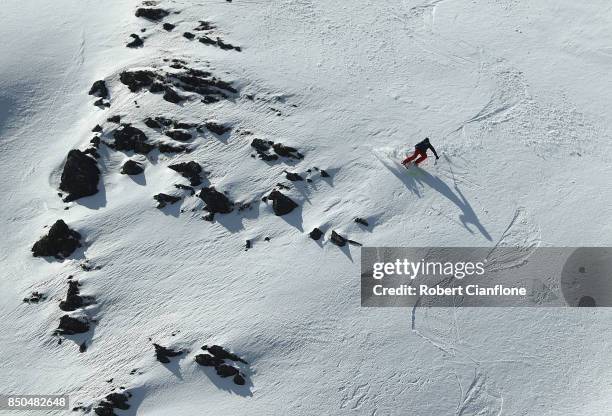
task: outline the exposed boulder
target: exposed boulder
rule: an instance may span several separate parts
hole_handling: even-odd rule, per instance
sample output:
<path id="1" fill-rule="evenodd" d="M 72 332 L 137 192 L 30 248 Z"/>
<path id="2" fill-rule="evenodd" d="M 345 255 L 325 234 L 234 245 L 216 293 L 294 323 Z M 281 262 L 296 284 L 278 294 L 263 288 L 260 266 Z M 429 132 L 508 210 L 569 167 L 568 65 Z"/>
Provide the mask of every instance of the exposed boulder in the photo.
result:
<path id="1" fill-rule="evenodd" d="M 188 32 L 184 32 L 183 34 L 183 38 L 184 37 L 190 40 L 191 40 L 195 38 L 195 35 L 192 33 Z"/>
<path id="2" fill-rule="evenodd" d="M 246 382 L 244 375 L 240 373 L 239 369 L 232 365 L 225 363 L 226 360 L 248 364 L 247 362 L 235 354 L 229 352 L 217 345 L 209 347 L 205 345 L 202 349 L 211 353 L 213 355 L 207 354 L 200 354 L 196 355 L 195 360 L 199 365 L 213 367 L 215 368 L 217 375 L 224 378 L 233 376 L 233 382 L 237 385 L 244 385 Z"/>
<path id="3" fill-rule="evenodd" d="M 92 127 L 92 132 L 102 132 L 102 128 L 98 123 L 93 129 Z"/>
<path id="4" fill-rule="evenodd" d="M 157 208 L 159 209 L 163 208 L 169 204 L 173 204 L 179 201 L 182 198 L 163 193 L 159 193 L 153 197 L 158 203 Z"/>
<path id="5" fill-rule="evenodd" d="M 213 121 L 209 121 L 205 123 L 205 127 L 210 131 L 215 134 L 220 135 L 222 135 L 231 130 L 231 127 L 225 126 L 222 124 Z"/>
<path id="6" fill-rule="evenodd" d="M 278 191 L 279 190 L 274 190 L 268 195 L 267 199 L 273 201 L 273 210 L 276 216 L 280 216 L 288 214 L 295 209 L 299 205 L 292 200 L 292 199 Z"/>
<path id="7" fill-rule="evenodd" d="M 354 219 L 354 223 L 355 222 L 359 224 L 363 225 L 367 227 L 369 226 L 368 220 L 358 217 Z"/>
<path id="8" fill-rule="evenodd" d="M 187 131 L 180 129 L 171 129 L 163 133 L 167 136 L 175 140 L 183 142 L 187 141 L 192 139 L 192 134 Z"/>
<path id="9" fill-rule="evenodd" d="M 214 345 L 210 346 L 204 345 L 202 349 L 210 352 L 214 356 L 221 359 L 228 359 L 234 361 L 241 362 L 245 364 L 249 364 L 245 360 L 241 358 L 237 355 L 226 350 L 222 347 L 218 345 Z"/>
<path id="10" fill-rule="evenodd" d="M 123 174 L 132 175 L 136 175 L 140 174 L 145 171 L 141 164 L 135 161 L 130 159 L 125 162 L 122 167 L 120 173 Z"/>
<path id="11" fill-rule="evenodd" d="M 175 350 L 168 348 L 162 346 L 154 343 L 153 345 L 155 350 L 156 359 L 162 363 L 170 363 L 170 358 L 183 354 L 183 350 Z"/>
<path id="12" fill-rule="evenodd" d="M 296 173 L 293 173 L 288 171 L 284 171 L 286 174 L 286 179 L 290 180 L 291 181 L 303 181 L 304 179 L 303 177 Z"/>
<path id="13" fill-rule="evenodd" d="M 127 125 L 117 130 L 113 133 L 114 139 L 113 147 L 117 150 L 128 151 L 133 151 L 142 154 L 147 154 L 156 147 L 154 145 L 147 143 L 148 138 L 141 130 L 129 125 Z"/>
<path id="14" fill-rule="evenodd" d="M 295 148 L 288 146 L 286 146 L 280 143 L 274 143 L 273 146 L 274 152 L 280 156 L 292 158 L 297 159 L 302 159 L 303 155 Z"/>
<path id="15" fill-rule="evenodd" d="M 98 80 L 93 83 L 91 88 L 90 89 L 88 94 L 91 95 L 106 99 L 108 99 L 109 95 L 109 93 L 108 89 L 104 80 Z"/>
<path id="16" fill-rule="evenodd" d="M 223 364 L 223 359 L 207 354 L 200 354 L 196 355 L 195 360 L 199 365 L 206 366 L 216 367 L 222 364 Z"/>
<path id="17" fill-rule="evenodd" d="M 335 231 L 332 231 L 331 238 L 331 242 L 340 247 L 342 247 L 346 245 L 348 241 L 348 239 L 342 236 Z"/>
<path id="18" fill-rule="evenodd" d="M 213 187 L 206 187 L 201 189 L 199 196 L 206 204 L 205 209 L 211 213 L 227 213 L 231 212 L 233 208 L 233 204 L 226 195 L 218 191 Z"/>
<path id="19" fill-rule="evenodd" d="M 165 87 L 165 92 L 163 96 L 163 99 L 169 102 L 177 104 L 185 100 L 185 98 L 179 94 L 173 89 L 170 87 Z"/>
<path id="20" fill-rule="evenodd" d="M 132 40 L 126 44 L 126 47 L 133 48 L 135 48 L 140 47 L 144 45 L 144 42 L 142 38 L 140 38 L 140 36 L 136 34 L 130 34 L 130 37 L 132 37 Z"/>
<path id="21" fill-rule="evenodd" d="M 171 144 L 163 143 L 162 143 L 158 145 L 158 148 L 161 153 L 183 153 L 181 152 L 189 153 L 190 151 L 188 147 L 180 145 L 181 146 L 176 146 Z"/>
<path id="22" fill-rule="evenodd" d="M 129 406 L 128 401 L 131 395 L 128 391 L 124 393 L 112 393 L 106 396 L 94 409 L 94 413 L 98 416 L 116 416 L 114 409 L 127 410 L 131 407 Z"/>
<path id="23" fill-rule="evenodd" d="M 50 229 L 47 235 L 43 236 L 40 240 L 35 243 L 32 248 L 33 255 L 36 257 L 47 256 L 53 256 L 57 258 L 65 258 L 71 255 L 77 248 L 81 246 L 80 240 L 81 236 L 78 232 L 70 229 L 62 219 L 56 221 Z"/>
<path id="24" fill-rule="evenodd" d="M 238 369 L 232 366 L 226 364 L 222 364 L 220 365 L 215 367 L 217 374 L 218 375 L 223 378 L 233 376 L 239 373 Z"/>
<path id="25" fill-rule="evenodd" d="M 318 228 L 316 227 L 309 233 L 309 237 L 314 240 L 317 241 L 323 236 L 323 232 Z"/>
<path id="26" fill-rule="evenodd" d="M 271 147 L 274 143 L 271 141 L 267 141 L 260 139 L 256 138 L 251 142 L 251 146 L 257 150 L 255 151 L 261 152 L 265 152 L 269 151 Z"/>
<path id="27" fill-rule="evenodd" d="M 84 301 L 80 294 L 79 285 L 79 281 L 73 280 L 68 282 L 69 285 L 66 297 L 66 299 L 61 301 L 59 305 L 60 309 L 64 311 L 73 311 L 83 306 L 84 305 Z"/>
<path id="28" fill-rule="evenodd" d="M 147 70 L 135 70 L 133 71 L 125 71 L 120 74 L 120 81 L 125 85 L 133 92 L 139 92 L 142 88 L 151 86 L 156 78 L 157 80 L 157 75 L 153 71 Z"/>
<path id="29" fill-rule="evenodd" d="M 100 171 L 95 160 L 90 157 L 84 152 L 77 149 L 73 149 L 68 153 L 65 165 L 61 176 L 60 189 L 68 193 L 64 200 L 66 203 L 82 197 L 93 195 L 98 192 L 98 184 L 100 176 Z"/>
<path id="30" fill-rule="evenodd" d="M 74 318 L 68 315 L 63 315 L 60 319 L 59 328 L 58 326 L 57 332 L 61 334 L 70 335 L 81 333 L 89 332 L 90 325 L 88 319 L 84 317 L 80 318 Z"/>
<path id="31" fill-rule="evenodd" d="M 24 304 L 25 303 L 38 303 L 46 299 L 46 297 L 44 294 L 37 291 L 34 291 L 27 297 L 23 299 Z"/>
<path id="32" fill-rule="evenodd" d="M 176 26 L 174 24 L 168 23 L 164 23 L 163 25 L 163 29 L 167 31 L 172 31 Z"/>
<path id="33" fill-rule="evenodd" d="M 119 115 L 115 115 L 108 118 L 107 119 L 108 122 L 117 123 L 119 123 L 121 119 L 121 116 Z"/>
<path id="34" fill-rule="evenodd" d="M 326 178 L 331 176 L 325 171 L 326 170 L 321 169 L 320 172 L 321 177 L 325 177 Z"/>
<path id="35" fill-rule="evenodd" d="M 149 20 L 156 21 L 160 21 L 165 17 L 169 15 L 169 12 L 163 9 L 159 8 L 138 8 L 135 13 L 136 17 L 140 17 L 145 18 Z"/>
<path id="36" fill-rule="evenodd" d="M 174 164 L 169 166 L 169 168 L 177 172 L 181 173 L 182 176 L 190 180 L 190 184 L 193 186 L 199 186 L 202 182 L 200 175 L 202 172 L 202 167 L 198 163 L 194 161 L 189 162 L 185 162 Z"/>

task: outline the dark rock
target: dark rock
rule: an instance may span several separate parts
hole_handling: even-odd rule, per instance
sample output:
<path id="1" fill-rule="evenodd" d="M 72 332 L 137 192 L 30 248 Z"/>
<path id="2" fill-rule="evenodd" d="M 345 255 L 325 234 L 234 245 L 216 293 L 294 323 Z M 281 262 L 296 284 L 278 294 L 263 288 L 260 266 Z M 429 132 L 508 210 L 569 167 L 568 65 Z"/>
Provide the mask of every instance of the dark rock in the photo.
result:
<path id="1" fill-rule="evenodd" d="M 268 199 L 273 201 L 273 210 L 276 216 L 280 216 L 288 214 L 295 209 L 298 205 L 291 199 L 277 190 L 273 190 L 268 196 Z"/>
<path id="2" fill-rule="evenodd" d="M 84 302 L 82 297 L 80 296 L 79 281 L 73 280 L 68 282 L 69 285 L 66 297 L 66 299 L 61 301 L 59 305 L 60 309 L 64 311 L 73 311 L 83 306 Z"/>
<path id="3" fill-rule="evenodd" d="M 260 152 L 267 152 L 271 147 L 274 143 L 271 141 L 267 141 L 260 139 L 256 138 L 251 142 L 251 146 Z"/>
<path id="4" fill-rule="evenodd" d="M 142 17 L 148 19 L 148 20 L 159 21 L 161 20 L 169 14 L 169 12 L 163 9 L 159 8 L 138 8 L 135 13 L 136 17 Z"/>
<path id="5" fill-rule="evenodd" d="M 233 382 L 237 385 L 245 385 L 246 381 L 242 375 L 240 374 L 235 374 L 233 378 Z"/>
<path id="6" fill-rule="evenodd" d="M 353 220 L 357 223 L 365 226 L 368 227 L 369 225 L 368 221 L 362 218 L 358 218 L 360 217 L 356 218 Z"/>
<path id="7" fill-rule="evenodd" d="M 148 127 L 155 129 L 161 129 L 162 127 L 162 125 L 156 120 L 152 118 L 149 117 L 144 120 L 144 124 Z"/>
<path id="8" fill-rule="evenodd" d="M 346 245 L 348 241 L 347 239 L 334 231 L 332 231 L 331 238 L 331 242 L 340 247 L 342 247 Z"/>
<path id="9" fill-rule="evenodd" d="M 195 35 L 192 33 L 188 32 L 184 32 L 183 34 L 183 38 L 184 37 L 190 40 L 191 40 L 195 38 Z"/>
<path id="10" fill-rule="evenodd" d="M 199 41 L 200 42 L 204 44 L 216 45 L 217 42 L 214 40 L 206 36 L 203 36 L 198 39 Z"/>
<path id="11" fill-rule="evenodd" d="M 210 121 L 205 123 L 206 128 L 213 133 L 217 134 L 218 135 L 222 135 L 231 130 L 231 128 L 215 122 Z"/>
<path id="12" fill-rule="evenodd" d="M 245 364 L 249 364 L 245 360 L 234 354 L 226 350 L 222 347 L 218 345 L 213 345 L 209 347 L 206 345 L 201 348 L 210 352 L 214 356 L 222 360 L 227 359 L 238 362 L 241 362 Z"/>
<path id="13" fill-rule="evenodd" d="M 245 249 L 246 250 L 250 249 L 252 246 L 252 244 L 250 240 L 246 240 Z"/>
<path id="14" fill-rule="evenodd" d="M 59 333 L 67 335 L 71 335 L 80 333 L 84 333 L 89 331 L 89 321 L 85 318 L 80 319 L 71 317 L 68 315 L 63 315 L 60 319 L 60 323 L 58 329 Z"/>
<path id="15" fill-rule="evenodd" d="M 176 129 L 189 129 L 193 128 L 197 126 L 195 123 L 191 123 L 183 122 L 173 121 L 173 124 Z"/>
<path id="16" fill-rule="evenodd" d="M 194 161 L 185 162 L 174 164 L 167 167 L 177 172 L 181 173 L 182 176 L 190 180 L 190 184 L 193 186 L 199 186 L 202 182 L 200 175 L 202 171 L 202 167 L 198 163 Z"/>
<path id="17" fill-rule="evenodd" d="M 115 115 L 108 118 L 107 119 L 108 122 L 119 123 L 121 119 L 121 116 L 119 115 Z"/>
<path id="18" fill-rule="evenodd" d="M 320 172 L 321 177 L 330 177 L 330 176 L 325 170 L 321 169 Z"/>
<path id="19" fill-rule="evenodd" d="M 164 23 L 163 25 L 163 29 L 167 31 L 172 31 L 176 26 L 174 24 L 168 23 Z"/>
<path id="20" fill-rule="evenodd" d="M 90 89 L 88 94 L 102 98 L 108 99 L 109 95 L 109 93 L 108 89 L 104 80 L 98 80 L 93 83 L 91 88 Z"/>
<path id="21" fill-rule="evenodd" d="M 81 246 L 80 240 L 81 236 L 78 232 L 70 229 L 62 219 L 56 221 L 50 229 L 47 235 L 43 236 L 40 240 L 35 243 L 32 248 L 33 255 L 36 257 L 47 256 L 54 256 L 58 258 L 64 258 L 70 256 L 77 248 Z"/>
<path id="22" fill-rule="evenodd" d="M 280 143 L 274 143 L 273 146 L 274 152 L 280 156 L 292 158 L 297 159 L 302 159 L 303 155 L 295 148 L 288 146 L 286 146 Z"/>
<path id="23" fill-rule="evenodd" d="M 161 193 L 159 193 L 153 197 L 158 203 L 157 208 L 159 209 L 163 208 L 168 204 L 173 204 L 177 202 L 181 199 L 180 197 L 172 196 L 167 194 Z"/>
<path id="24" fill-rule="evenodd" d="M 347 239 L 347 242 L 352 245 L 361 246 L 362 246 L 362 244 L 356 241 L 349 239 Z"/>
<path id="25" fill-rule="evenodd" d="M 170 87 L 165 87 L 165 92 L 163 96 L 163 99 L 169 102 L 177 104 L 185 100 L 185 98 L 178 94 L 175 90 Z"/>
<path id="26" fill-rule="evenodd" d="M 206 187 L 201 189 L 199 196 L 206 204 L 205 209 L 211 213 L 228 213 L 232 211 L 233 207 L 233 203 L 228 199 L 226 195 L 218 191 L 213 187 Z"/>
<path id="27" fill-rule="evenodd" d="M 113 135 L 115 140 L 113 145 L 116 150 L 131 151 L 142 154 L 146 154 L 153 150 L 155 146 L 151 144 L 147 143 L 148 138 L 140 129 L 127 125 L 113 132 Z"/>
<path id="28" fill-rule="evenodd" d="M 199 24 L 200 25 L 192 30 L 199 31 L 206 31 L 211 30 L 216 28 L 214 25 L 209 22 L 205 21 L 200 21 Z"/>
<path id="29" fill-rule="evenodd" d="M 90 142 L 94 147 L 98 148 L 101 142 L 101 138 L 98 136 L 94 136 L 90 141 Z"/>
<path id="30" fill-rule="evenodd" d="M 163 363 L 170 363 L 170 357 L 174 357 L 183 354 L 183 350 L 175 350 L 168 348 L 162 346 L 154 343 L 153 345 L 155 349 L 156 359 Z"/>
<path id="31" fill-rule="evenodd" d="M 154 81 L 149 88 L 149 91 L 152 93 L 158 93 L 163 92 L 165 91 L 165 87 L 163 83 L 155 81 Z"/>
<path id="32" fill-rule="evenodd" d="M 177 146 L 169 144 L 164 143 L 160 143 L 162 144 L 159 144 L 158 148 L 161 153 L 177 153 L 188 152 L 188 148 L 185 146 Z"/>
<path id="33" fill-rule="evenodd" d="M 27 297 L 23 299 L 23 302 L 28 303 L 37 303 L 46 299 L 45 295 L 37 291 L 34 291 Z"/>
<path id="34" fill-rule="evenodd" d="M 98 159 L 100 156 L 96 148 L 95 147 L 91 147 L 84 150 L 83 153 L 94 157 L 94 158 Z"/>
<path id="35" fill-rule="evenodd" d="M 136 175 L 140 174 L 145 171 L 141 164 L 133 160 L 127 160 L 123 165 L 120 172 L 122 174 L 132 175 Z"/>
<path id="36" fill-rule="evenodd" d="M 216 367 L 222 364 L 223 364 L 223 359 L 209 355 L 210 354 L 200 354 L 196 355 L 195 360 L 199 365 L 203 366 L 207 366 Z"/>
<path id="37" fill-rule="evenodd" d="M 108 395 L 104 399 L 111 403 L 113 407 L 122 410 L 128 410 L 131 406 L 127 403 L 129 399 L 129 393 L 112 393 Z"/>
<path id="38" fill-rule="evenodd" d="M 102 132 L 102 128 L 99 124 L 95 126 L 92 130 L 92 132 Z"/>
<path id="39" fill-rule="evenodd" d="M 79 352 L 82 353 L 86 352 L 87 348 L 87 344 L 86 341 L 84 341 L 80 344 L 79 348 Z"/>
<path id="40" fill-rule="evenodd" d="M 175 140 L 180 141 L 182 142 L 187 141 L 192 139 L 192 134 L 187 131 L 180 129 L 173 129 L 165 132 L 165 135 Z"/>
<path id="41" fill-rule="evenodd" d="M 76 149 L 72 149 L 68 154 L 61 177 L 60 189 L 68 193 L 64 200 L 66 202 L 70 202 L 79 198 L 96 194 L 98 191 L 98 184 L 100 175 L 100 171 L 95 160 L 86 155 L 86 153 Z"/>
<path id="42" fill-rule="evenodd" d="M 120 81 L 129 88 L 131 92 L 136 92 L 140 91 L 144 87 L 149 87 L 157 77 L 155 73 L 149 70 L 136 70 L 134 71 L 125 71 L 120 74 Z"/>
<path id="43" fill-rule="evenodd" d="M 318 228 L 314 228 L 309 234 L 310 238 L 316 241 L 317 241 L 323 236 L 323 232 Z"/>
<path id="44" fill-rule="evenodd" d="M 286 175 L 286 179 L 287 179 L 291 181 L 302 181 L 304 180 L 303 177 L 296 173 L 285 171 Z"/>
<path id="45" fill-rule="evenodd" d="M 221 364 L 215 367 L 217 375 L 218 375 L 223 378 L 233 376 L 239 373 L 237 368 L 234 367 L 229 365 L 223 364 Z"/>
<path id="46" fill-rule="evenodd" d="M 139 37 L 140 36 L 136 34 L 132 34 L 129 36 L 133 38 L 133 40 L 126 44 L 126 47 L 133 48 L 140 47 L 144 45 L 144 43 L 143 39 Z"/>

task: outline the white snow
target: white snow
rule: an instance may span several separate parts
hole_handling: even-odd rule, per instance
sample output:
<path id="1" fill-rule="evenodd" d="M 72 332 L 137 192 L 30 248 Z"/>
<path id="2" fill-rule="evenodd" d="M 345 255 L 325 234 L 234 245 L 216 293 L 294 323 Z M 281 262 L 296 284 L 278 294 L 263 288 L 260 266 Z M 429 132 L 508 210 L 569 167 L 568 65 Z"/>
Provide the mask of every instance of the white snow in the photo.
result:
<path id="1" fill-rule="evenodd" d="M 359 247 L 339 248 L 328 241 L 332 228 L 367 246 L 608 246 L 612 244 L 612 158 L 609 105 L 612 88 L 612 6 L 608 1 L 530 0 L 463 0 L 360 2 L 293 0 L 161 1 L 159 6 L 176 11 L 164 20 L 178 25 L 172 33 L 134 15 L 138 1 L 8 1 L 0 3 L 0 193 L 4 196 L 1 214 L 0 347 L 3 357 L 0 392 L 69 394 L 73 404 L 91 405 L 120 385 L 134 393 L 130 409 L 117 415 L 274 414 L 455 415 L 604 415 L 612 408 L 611 315 L 607 309 L 368 309 L 359 307 Z M 105 118 L 118 113 L 155 139 L 162 136 L 141 124 L 144 117 L 161 115 L 182 121 L 216 120 L 234 126 L 229 139 L 198 138 L 195 152 L 149 159 L 142 181 L 118 173 L 127 156 L 101 146 L 102 192 L 65 205 L 56 194 L 65 155 L 71 148 L 85 148 L 95 124 L 115 128 Z M 216 75 L 239 86 L 241 98 L 208 105 L 194 99 L 179 107 L 147 92 L 132 94 L 117 78 L 123 69 L 163 64 L 161 58 L 182 58 L 203 69 L 208 62 Z M 217 216 L 214 223 L 201 220 L 203 202 L 192 196 L 160 212 L 151 197 L 188 181 L 166 167 L 173 161 L 201 162 L 212 185 L 228 192 L 233 201 L 254 202 L 252 211 Z M 65 296 L 69 274 L 82 282 L 82 293 L 97 298 L 84 312 L 98 320 L 91 333 L 59 343 L 52 334 L 63 314 L 57 302 Z M 31 257 L 30 246 L 60 217 L 85 237 L 86 247 L 69 260 L 55 261 Z M 247 387 L 238 387 L 192 361 L 203 344 L 221 344 L 246 359 Z M 286 217 L 276 217 L 261 197 L 284 179 L 283 170 L 302 172 L 314 166 L 328 170 L 333 178 L 295 185 L 288 193 L 301 207 Z M 267 163 L 250 157 L 252 136 L 297 147 L 307 156 L 292 165 Z M 442 156 L 437 165 L 430 157 L 421 176 L 411 176 L 394 163 L 427 135 Z M 211 21 L 223 40 L 242 47 L 242 52 L 226 51 L 181 37 L 201 20 Z M 87 91 L 96 79 L 106 79 L 111 89 L 111 109 L 97 109 Z M 155 360 L 152 342 L 190 350 L 167 367 Z M 33 306 L 21 301 L 34 290 L 45 292 L 49 299 Z M 130 32 L 146 37 L 143 49 L 125 48 Z M 315 226 L 327 232 L 320 245 L 307 237 Z M 85 258 L 103 269 L 86 272 L 79 267 Z M 374 225 L 368 231 L 352 221 L 366 216 Z M 85 354 L 72 339 L 90 344 Z M 253 240 L 253 249 L 243 251 L 246 239 Z M 238 128 L 254 134 L 239 136 Z"/>

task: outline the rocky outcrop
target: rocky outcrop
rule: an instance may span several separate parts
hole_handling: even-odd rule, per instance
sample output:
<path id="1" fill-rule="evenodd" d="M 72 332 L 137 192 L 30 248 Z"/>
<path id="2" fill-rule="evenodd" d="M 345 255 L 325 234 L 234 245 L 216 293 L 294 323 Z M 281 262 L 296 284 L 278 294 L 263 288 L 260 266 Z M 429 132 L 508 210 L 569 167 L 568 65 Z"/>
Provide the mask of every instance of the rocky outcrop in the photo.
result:
<path id="1" fill-rule="evenodd" d="M 69 194 L 63 199 L 66 203 L 78 199 L 82 197 L 94 195 L 98 192 L 98 184 L 100 176 L 100 171 L 95 160 L 83 152 L 77 149 L 73 149 L 68 153 L 61 177 L 59 188 Z"/>
<path id="2" fill-rule="evenodd" d="M 298 204 L 293 201 L 293 200 L 279 191 L 275 190 L 268 195 L 267 199 L 273 201 L 273 205 L 272 205 L 274 213 L 278 216 L 282 216 L 288 214 L 298 207 Z"/>
<path id="3" fill-rule="evenodd" d="M 192 139 L 192 134 L 187 131 L 180 129 L 169 129 L 171 130 L 167 130 L 164 134 L 169 137 L 175 140 L 183 142 L 187 141 Z"/>
<path id="4" fill-rule="evenodd" d="M 135 13 L 136 17 L 141 17 L 149 20 L 156 21 L 160 21 L 164 18 L 169 15 L 169 12 L 163 9 L 159 8 L 138 8 Z"/>
<path id="5" fill-rule="evenodd" d="M 90 89 L 88 94 L 91 95 L 102 98 L 107 99 L 109 98 L 109 93 L 108 89 L 104 80 L 98 80 L 93 83 L 91 88 Z"/>
<path id="6" fill-rule="evenodd" d="M 57 331 L 59 334 L 70 335 L 88 332 L 90 327 L 89 320 L 85 317 L 75 318 L 68 315 L 63 315 L 60 319 L 59 327 L 58 327 Z"/>
<path id="7" fill-rule="evenodd" d="M 348 239 L 342 236 L 335 231 L 332 231 L 330 241 L 336 245 L 340 247 L 342 247 L 346 245 L 348 241 Z"/>
<path id="8" fill-rule="evenodd" d="M 323 232 L 318 228 L 314 228 L 309 234 L 309 237 L 314 240 L 317 241 L 323 236 Z"/>
<path id="9" fill-rule="evenodd" d="M 156 358 L 159 362 L 164 363 L 170 363 L 170 358 L 178 356 L 183 354 L 183 350 L 174 350 L 154 343 L 155 352 Z"/>
<path id="10" fill-rule="evenodd" d="M 219 213 L 227 213 L 231 212 L 233 208 L 233 204 L 226 195 L 218 191 L 213 187 L 207 187 L 200 190 L 199 196 L 205 203 L 206 205 L 204 209 L 208 211 L 212 214 Z"/>
<path id="11" fill-rule="evenodd" d="M 226 126 L 222 124 L 213 121 L 209 121 L 205 123 L 205 127 L 211 132 L 217 135 L 222 135 L 231 130 L 231 127 Z"/>
<path id="12" fill-rule="evenodd" d="M 177 172 L 181 173 L 182 176 L 190 180 L 191 186 L 199 186 L 202 182 L 200 175 L 202 172 L 202 167 L 198 163 L 194 161 L 184 162 L 171 165 L 167 166 L 171 169 Z"/>
<path id="13" fill-rule="evenodd" d="M 177 202 L 182 198 L 179 197 L 170 195 L 163 193 L 159 193 L 153 197 L 158 203 L 157 208 L 160 209 L 165 207 L 169 204 L 173 204 Z"/>
<path id="14" fill-rule="evenodd" d="M 126 44 L 126 47 L 133 48 L 141 47 L 145 44 L 143 40 L 139 35 L 135 34 L 129 34 L 132 39 L 132 40 Z"/>
<path id="15" fill-rule="evenodd" d="M 52 256 L 58 258 L 65 258 L 71 255 L 77 248 L 81 246 L 80 240 L 82 236 L 77 232 L 70 229 L 62 219 L 56 221 L 50 229 L 49 232 L 33 245 L 32 250 L 34 256 L 37 257 Z"/>
<path id="16" fill-rule="evenodd" d="M 141 164 L 135 161 L 130 159 L 125 162 L 122 167 L 120 173 L 123 174 L 132 175 L 136 175 L 140 174 L 145 171 Z"/>
<path id="17" fill-rule="evenodd" d="M 229 352 L 223 348 L 217 345 L 209 347 L 205 345 L 201 349 L 208 352 L 211 354 L 200 354 L 196 355 L 195 360 L 199 365 L 204 366 L 214 367 L 216 371 L 216 374 L 223 378 L 232 377 L 235 384 L 240 385 L 244 385 L 246 381 L 244 376 L 237 367 L 236 367 L 225 362 L 230 361 L 239 362 L 244 364 L 248 364 L 247 362 L 235 354 Z"/>
<path id="18" fill-rule="evenodd" d="M 94 413 L 98 416 L 116 416 L 113 409 L 127 410 L 131 407 L 128 402 L 132 396 L 130 392 L 118 393 L 114 392 L 107 395 L 94 409 Z"/>
<path id="19" fill-rule="evenodd" d="M 61 301 L 59 305 L 60 309 L 64 311 L 73 311 L 83 306 L 84 304 L 84 299 L 80 295 L 79 282 L 75 280 L 72 280 L 68 282 L 69 285 L 66 297 L 66 299 Z"/>
<path id="20" fill-rule="evenodd" d="M 129 125 L 125 125 L 113 133 L 114 141 L 112 146 L 115 150 L 128 151 L 133 151 L 140 154 L 147 154 L 156 147 L 152 144 L 148 143 L 148 139 L 144 132 L 139 129 Z"/>

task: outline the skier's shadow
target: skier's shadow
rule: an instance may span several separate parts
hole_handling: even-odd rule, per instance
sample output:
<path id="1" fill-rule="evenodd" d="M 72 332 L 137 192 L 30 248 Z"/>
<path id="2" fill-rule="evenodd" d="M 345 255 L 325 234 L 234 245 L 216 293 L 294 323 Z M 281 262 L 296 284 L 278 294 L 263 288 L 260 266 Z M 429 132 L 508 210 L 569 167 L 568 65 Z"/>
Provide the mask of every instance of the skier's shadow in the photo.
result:
<path id="1" fill-rule="evenodd" d="M 406 172 L 405 168 L 397 166 L 392 166 L 383 162 L 384 165 L 414 193 L 419 197 L 421 197 L 419 186 L 427 185 L 444 196 L 456 205 L 462 212 L 459 216 L 461 223 L 470 233 L 475 234 L 469 225 L 475 226 L 478 230 L 487 240 L 492 241 L 492 237 L 480 222 L 472 207 L 455 183 L 454 190 L 438 177 L 432 175 L 425 170 L 418 167 L 411 167 L 412 172 Z"/>

